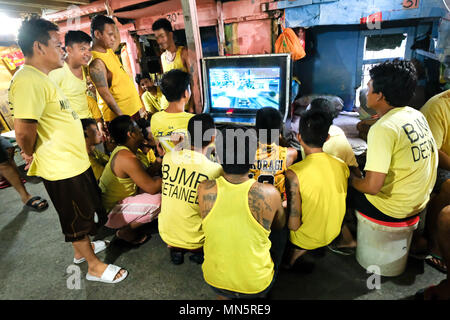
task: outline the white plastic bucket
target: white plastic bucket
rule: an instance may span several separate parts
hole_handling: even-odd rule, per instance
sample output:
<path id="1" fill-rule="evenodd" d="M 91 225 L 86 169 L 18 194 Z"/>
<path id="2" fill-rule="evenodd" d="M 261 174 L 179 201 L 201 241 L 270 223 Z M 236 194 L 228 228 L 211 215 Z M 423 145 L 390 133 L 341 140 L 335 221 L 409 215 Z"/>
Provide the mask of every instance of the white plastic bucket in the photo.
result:
<path id="1" fill-rule="evenodd" d="M 358 220 L 357 231 L 357 239 L 356 258 L 359 264 L 367 270 L 369 266 L 377 266 L 369 269 L 374 272 L 382 276 L 397 276 L 404 272 L 406 265 L 411 242 L 414 230 L 418 227 L 418 221 L 411 225 L 407 226 L 385 226 L 369 220 L 356 210 L 356 215 Z M 373 270 L 379 270 L 379 272 Z"/>

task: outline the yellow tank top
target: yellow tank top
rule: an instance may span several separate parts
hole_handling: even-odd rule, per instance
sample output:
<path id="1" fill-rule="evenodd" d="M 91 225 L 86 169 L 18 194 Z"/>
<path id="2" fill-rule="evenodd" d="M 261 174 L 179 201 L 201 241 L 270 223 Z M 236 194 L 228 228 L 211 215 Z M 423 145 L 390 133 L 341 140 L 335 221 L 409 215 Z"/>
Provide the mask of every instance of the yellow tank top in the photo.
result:
<path id="1" fill-rule="evenodd" d="M 217 198 L 210 212 L 203 221 L 203 228 L 205 236 L 204 251 L 204 262 L 202 266 L 205 282 L 217 288 L 248 294 L 254 294 L 264 291 L 270 284 L 274 275 L 274 265 L 269 251 L 271 246 L 269 238 L 270 233 L 255 219 L 250 210 L 248 203 L 248 192 L 256 181 L 252 179 L 240 184 L 232 184 L 226 181 L 222 176 L 215 180 L 217 184 Z"/>
<path id="2" fill-rule="evenodd" d="M 201 217 L 199 211 L 197 191 L 198 185 L 201 181 L 208 179 L 215 179 L 221 175 L 222 169 L 220 165 L 209 160 L 202 154 L 198 152 L 190 150 L 168 152 L 163 158 L 162 171 L 162 190 L 161 211 L 158 217 L 158 225 L 159 233 L 163 241 L 168 244 L 175 247 L 187 249 L 196 249 L 203 246 L 204 236 Z"/>
<path id="3" fill-rule="evenodd" d="M 137 190 L 137 186 L 131 178 L 120 178 L 115 175 L 112 171 L 111 167 L 111 163 L 117 153 L 121 150 L 130 150 L 124 146 L 117 146 L 111 154 L 110 159 L 105 168 L 100 178 L 99 186 L 100 186 L 102 193 L 102 202 L 104 207 L 108 212 L 120 201 L 128 197 L 136 194 Z"/>
<path id="4" fill-rule="evenodd" d="M 132 116 L 143 106 L 138 92 L 133 81 L 124 69 L 117 55 L 109 48 L 106 53 L 96 52 L 98 51 L 92 51 L 92 59 L 99 59 L 103 61 L 106 67 L 112 74 L 112 81 L 109 89 L 117 104 L 124 114 Z M 108 107 L 99 94 L 97 94 L 98 98 L 98 104 L 101 106 L 103 115 L 105 121 L 112 121 L 117 115 Z"/>
<path id="5" fill-rule="evenodd" d="M 286 170 L 287 156 L 287 148 L 279 146 L 274 143 L 270 145 L 260 143 L 257 150 L 254 163 L 251 170 L 254 179 L 257 180 L 260 175 L 270 175 L 274 176 L 274 185 L 278 190 L 283 197 L 285 190 L 285 178 L 284 174 Z"/>
<path id="6" fill-rule="evenodd" d="M 89 159 L 94 173 L 94 175 L 97 181 L 99 180 L 104 170 L 105 166 L 108 162 L 109 160 L 109 156 L 102 152 L 96 149 L 94 149 L 93 153 L 89 155 Z"/>
<path id="7" fill-rule="evenodd" d="M 168 55 L 166 50 L 161 56 L 161 61 L 164 74 L 165 73 L 173 69 L 179 69 L 188 72 L 183 63 L 181 56 L 181 51 L 182 51 L 184 47 L 180 45 L 177 49 L 175 57 L 173 61 L 168 61 L 167 58 Z"/>

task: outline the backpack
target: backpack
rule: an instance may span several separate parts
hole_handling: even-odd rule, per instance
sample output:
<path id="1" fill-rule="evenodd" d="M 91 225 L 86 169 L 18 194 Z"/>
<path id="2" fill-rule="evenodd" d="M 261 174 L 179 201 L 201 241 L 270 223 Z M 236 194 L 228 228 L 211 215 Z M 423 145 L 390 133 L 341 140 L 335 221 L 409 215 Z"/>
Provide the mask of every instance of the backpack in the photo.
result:
<path id="1" fill-rule="evenodd" d="M 282 26 L 283 31 L 277 39 L 275 43 L 275 53 L 291 53 L 291 57 L 293 61 L 299 60 L 303 58 L 306 54 L 304 49 L 298 37 L 295 33 L 291 28 L 283 28 Z"/>

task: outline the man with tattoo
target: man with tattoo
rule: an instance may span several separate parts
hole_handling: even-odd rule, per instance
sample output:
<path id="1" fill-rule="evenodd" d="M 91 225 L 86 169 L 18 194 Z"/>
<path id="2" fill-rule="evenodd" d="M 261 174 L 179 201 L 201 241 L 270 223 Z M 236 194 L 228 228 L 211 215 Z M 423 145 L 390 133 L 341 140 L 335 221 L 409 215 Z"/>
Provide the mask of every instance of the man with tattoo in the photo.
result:
<path id="1" fill-rule="evenodd" d="M 215 140 L 215 128 L 213 118 L 208 114 L 200 114 L 191 118 L 188 123 L 188 130 L 190 138 L 190 148 L 169 152 L 164 156 L 162 166 L 162 195 L 161 212 L 158 219 L 159 233 L 162 239 L 169 247 L 171 260 L 176 266 L 184 262 L 184 252 L 193 252 L 194 254 L 190 256 L 190 260 L 200 264 L 203 260 L 203 245 L 205 237 L 202 228 L 202 223 L 197 200 L 197 188 L 199 183 L 206 179 L 216 179 L 223 173 L 220 165 L 211 161 L 206 156 L 210 146 Z"/>
<path id="2" fill-rule="evenodd" d="M 300 118 L 298 140 L 305 151 L 306 156 L 304 160 L 289 167 L 286 173 L 286 184 L 288 219 L 288 226 L 290 230 L 290 239 L 291 249 L 286 268 L 292 268 L 298 259 L 309 250 L 325 246 L 339 235 L 346 209 L 347 180 L 349 176 L 349 170 L 346 164 L 341 160 L 325 153 L 322 148 L 325 142 L 329 137 L 328 131 L 332 121 L 331 115 L 322 109 L 315 108 L 306 111 Z"/>
<path id="3" fill-rule="evenodd" d="M 249 131 L 227 129 L 228 138 L 219 133 L 217 140 L 217 155 L 225 174 L 215 180 L 205 180 L 198 187 L 198 197 L 203 229 L 205 235 L 203 273 L 205 280 L 218 295 L 218 299 L 249 298 L 265 297 L 271 289 L 275 279 L 274 262 L 270 254 L 271 242 L 269 238 L 271 228 L 280 229 L 284 227 L 286 220 L 280 194 L 272 184 L 260 183 L 249 177 L 250 168 L 254 162 L 257 145 L 256 136 Z"/>
<path id="4" fill-rule="evenodd" d="M 97 15 L 92 19 L 91 26 L 91 34 L 93 39 L 92 54 L 92 60 L 89 66 L 89 73 L 98 93 L 99 106 L 101 106 L 105 122 L 109 123 L 116 117 L 120 115 L 128 115 L 136 119 L 140 118 L 140 113 L 144 114 L 145 110 L 141 101 L 138 93 L 131 78 L 124 69 L 118 57 L 113 50 L 116 42 L 115 23 L 111 18 L 101 15 Z"/>

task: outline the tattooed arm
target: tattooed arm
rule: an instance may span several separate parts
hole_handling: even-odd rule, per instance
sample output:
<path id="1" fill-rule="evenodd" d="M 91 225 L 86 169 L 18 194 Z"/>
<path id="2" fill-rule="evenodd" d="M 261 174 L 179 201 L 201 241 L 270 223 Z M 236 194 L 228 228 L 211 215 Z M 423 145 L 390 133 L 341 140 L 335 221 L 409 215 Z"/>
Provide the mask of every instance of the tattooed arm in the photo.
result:
<path id="1" fill-rule="evenodd" d="M 295 231 L 299 229 L 302 224 L 301 217 L 301 198 L 298 179 L 295 173 L 291 170 L 287 170 L 285 175 L 286 177 L 285 183 L 286 185 L 287 205 L 288 219 L 288 225 L 289 229 Z"/>
<path id="2" fill-rule="evenodd" d="M 198 189 L 198 201 L 201 215 L 202 219 L 206 218 L 206 217 L 211 210 L 216 200 L 217 196 L 217 188 L 215 180 L 204 180 L 199 184 Z"/>
<path id="3" fill-rule="evenodd" d="M 249 192 L 249 197 L 248 201 L 250 210 L 255 218 L 266 230 L 270 230 L 271 228 L 280 229 L 284 227 L 285 223 L 285 217 L 281 202 L 281 197 L 277 189 L 270 184 L 254 183 Z"/>
<path id="4" fill-rule="evenodd" d="M 118 115 L 122 115 L 123 114 L 116 102 L 114 98 L 109 90 L 107 76 L 107 70 L 103 62 L 99 59 L 95 59 L 90 63 L 89 68 L 89 73 L 92 80 L 93 81 L 98 92 L 102 98 L 106 103 L 111 110 Z"/>

